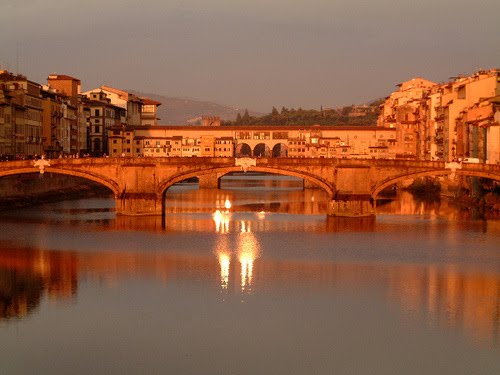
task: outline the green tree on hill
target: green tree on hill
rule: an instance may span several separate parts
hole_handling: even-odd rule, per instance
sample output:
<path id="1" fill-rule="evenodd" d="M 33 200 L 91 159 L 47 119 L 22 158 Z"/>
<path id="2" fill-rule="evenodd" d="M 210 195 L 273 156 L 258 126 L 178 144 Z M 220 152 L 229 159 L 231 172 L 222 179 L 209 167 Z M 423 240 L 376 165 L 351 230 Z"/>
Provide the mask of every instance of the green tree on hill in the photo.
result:
<path id="1" fill-rule="evenodd" d="M 346 125 L 375 126 L 378 115 L 378 109 L 371 111 L 367 111 L 367 114 L 359 116 L 349 116 L 355 106 L 348 106 L 337 109 L 325 109 L 319 110 L 309 109 L 304 109 L 300 107 L 297 109 L 282 107 L 281 114 L 273 105 L 271 113 L 258 117 L 250 116 L 247 109 L 246 109 L 242 117 L 239 112 L 234 122 L 225 122 L 225 124 L 232 125 L 249 125 L 258 124 L 281 125 L 316 125 L 333 126 Z"/>

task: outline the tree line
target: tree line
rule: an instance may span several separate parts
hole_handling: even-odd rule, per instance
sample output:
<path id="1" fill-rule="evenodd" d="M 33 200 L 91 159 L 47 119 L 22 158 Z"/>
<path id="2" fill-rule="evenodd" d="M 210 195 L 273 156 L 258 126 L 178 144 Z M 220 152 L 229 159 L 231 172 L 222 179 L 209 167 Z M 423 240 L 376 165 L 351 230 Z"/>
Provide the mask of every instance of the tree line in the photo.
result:
<path id="1" fill-rule="evenodd" d="M 349 125 L 354 125 L 375 126 L 377 121 L 378 113 L 378 105 L 374 103 L 368 106 L 348 106 L 338 109 L 325 109 L 321 108 L 320 110 L 298 108 L 296 109 L 283 107 L 280 112 L 273 106 L 271 113 L 261 116 L 251 116 L 246 109 L 242 115 L 239 113 L 234 121 L 224 121 L 222 125 L 254 125 L 258 124 L 275 125 Z"/>

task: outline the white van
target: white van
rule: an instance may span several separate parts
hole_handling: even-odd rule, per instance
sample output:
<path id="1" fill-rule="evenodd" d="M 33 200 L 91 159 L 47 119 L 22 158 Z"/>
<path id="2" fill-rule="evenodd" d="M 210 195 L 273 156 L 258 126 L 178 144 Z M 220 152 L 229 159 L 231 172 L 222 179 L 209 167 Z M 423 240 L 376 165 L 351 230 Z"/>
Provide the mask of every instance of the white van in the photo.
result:
<path id="1" fill-rule="evenodd" d="M 479 158 L 474 158 L 468 157 L 470 158 L 465 158 L 463 159 L 463 163 L 476 163 L 474 164 L 480 163 L 480 162 Z"/>

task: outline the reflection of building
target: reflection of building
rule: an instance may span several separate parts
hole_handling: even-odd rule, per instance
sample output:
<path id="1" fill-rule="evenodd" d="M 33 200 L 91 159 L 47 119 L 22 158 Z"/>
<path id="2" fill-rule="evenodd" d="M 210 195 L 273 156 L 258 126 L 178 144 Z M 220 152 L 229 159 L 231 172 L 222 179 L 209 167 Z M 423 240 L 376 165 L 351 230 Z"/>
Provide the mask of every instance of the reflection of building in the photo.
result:
<path id="1" fill-rule="evenodd" d="M 41 252 L 28 249 L 19 249 L 11 250 L 1 249 L 0 254 L 0 320 L 4 319 L 24 317 L 37 308 L 44 296 L 57 299 L 72 299 L 76 292 L 78 283 L 78 272 L 75 254 L 56 252 Z"/>
<path id="2" fill-rule="evenodd" d="M 213 251 L 217 257 L 210 253 L 197 254 L 161 252 L 112 252 L 95 253 L 55 252 L 26 249 L 0 249 L 0 320 L 25 316 L 39 305 L 44 296 L 57 299 L 73 298 L 77 292 L 79 278 L 105 280 L 110 284 L 115 283 L 121 279 L 128 280 L 132 277 L 153 277 L 163 281 L 191 278 L 213 280 L 215 270 L 220 268 L 220 273 L 215 275 L 224 289 L 233 293 L 249 292 L 256 279 L 263 285 L 284 285 L 288 288 L 310 288 L 315 290 L 336 289 L 346 286 L 350 288 L 364 288 L 375 285 L 384 288 L 387 302 L 399 306 L 407 316 L 417 319 L 428 317 L 429 323 L 458 328 L 478 340 L 496 344 L 500 333 L 498 321 L 500 305 L 500 279 L 498 272 L 464 271 L 455 266 L 381 265 L 338 264 L 331 262 L 315 262 L 308 260 L 277 260 L 262 258 L 255 262 L 260 254 L 258 241 L 246 222 L 239 221 L 235 227 L 239 229 L 232 235 L 220 235 Z M 237 258 L 240 265 L 240 272 L 230 264 L 233 257 Z M 237 288 L 228 288 L 232 281 Z"/>

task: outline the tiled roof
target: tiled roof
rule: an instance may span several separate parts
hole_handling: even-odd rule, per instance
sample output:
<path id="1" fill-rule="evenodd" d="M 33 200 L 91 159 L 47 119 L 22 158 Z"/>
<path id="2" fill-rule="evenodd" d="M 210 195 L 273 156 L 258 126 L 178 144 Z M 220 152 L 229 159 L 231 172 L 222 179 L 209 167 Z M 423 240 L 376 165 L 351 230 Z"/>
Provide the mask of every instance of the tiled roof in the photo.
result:
<path id="1" fill-rule="evenodd" d="M 106 85 L 102 85 L 101 88 L 102 90 L 111 92 L 124 97 L 126 99 L 128 98 L 129 94 L 128 92 L 118 89 Z"/>
<path id="2" fill-rule="evenodd" d="M 80 82 L 80 80 L 76 78 L 72 77 L 68 75 L 60 74 L 52 74 L 48 76 L 48 80 L 72 80 Z"/>
<path id="3" fill-rule="evenodd" d="M 140 99 L 142 99 L 144 105 L 153 105 L 160 106 L 162 103 L 151 99 L 146 97 L 140 97 Z"/>

